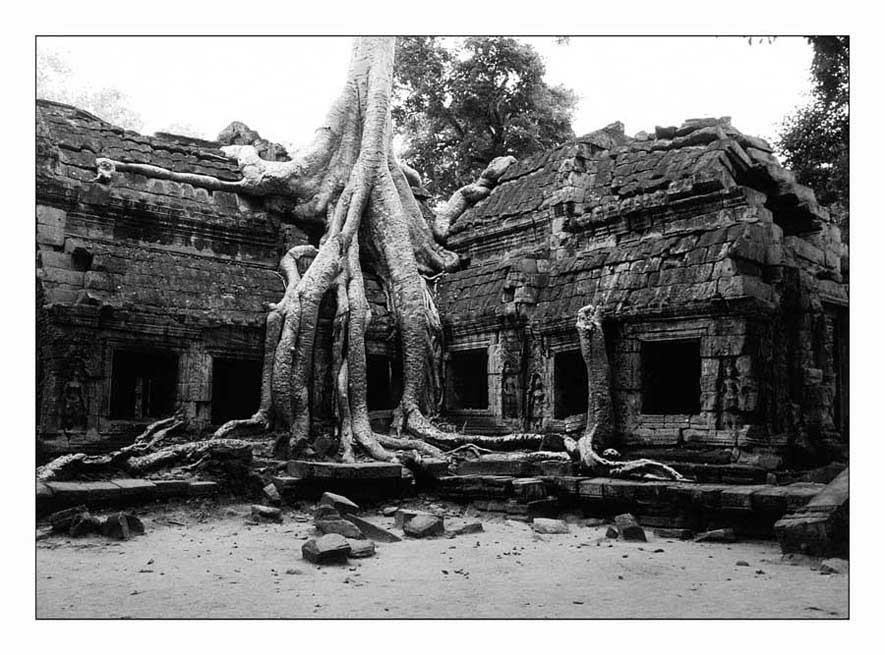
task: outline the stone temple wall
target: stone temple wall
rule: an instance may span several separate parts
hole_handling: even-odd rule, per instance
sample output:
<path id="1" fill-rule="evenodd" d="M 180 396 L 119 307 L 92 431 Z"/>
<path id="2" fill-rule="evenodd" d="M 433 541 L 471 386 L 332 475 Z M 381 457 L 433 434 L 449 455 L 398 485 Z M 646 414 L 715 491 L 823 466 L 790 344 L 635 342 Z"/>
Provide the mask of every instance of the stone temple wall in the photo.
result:
<path id="1" fill-rule="evenodd" d="M 736 131 L 727 119 L 701 119 L 630 139 L 617 124 L 511 166 L 489 198 L 466 213 L 454 226 L 449 246 L 471 258 L 469 267 L 444 277 L 437 286 L 449 349 L 488 343 L 489 406 L 484 409 L 448 406 L 452 422 L 490 433 L 513 428 L 572 433 L 584 428 L 586 404 L 573 389 L 586 385 L 574 323 L 578 309 L 588 304 L 602 305 L 610 364 L 615 430 L 621 448 L 745 449 L 787 453 L 801 449 L 836 446 L 847 442 L 847 249 L 826 210 L 776 162 L 767 143 Z"/>
<path id="2" fill-rule="evenodd" d="M 766 142 L 739 133 L 727 119 L 700 119 L 628 139 L 618 123 L 510 166 L 488 198 L 468 210 L 453 226 L 448 246 L 469 258 L 469 266 L 431 281 L 444 323 L 444 409 L 449 422 L 466 431 L 495 434 L 517 431 L 575 433 L 585 428 L 586 384 L 574 323 L 579 307 L 600 304 L 609 356 L 616 446 L 628 449 L 713 449 L 787 453 L 846 445 L 848 432 L 848 254 L 837 225 L 810 192 L 779 166 Z M 235 180 L 240 174 L 215 143 L 168 135 L 146 137 L 117 128 L 77 108 L 39 100 L 37 107 L 37 415 L 40 444 L 47 451 L 106 449 L 129 441 L 150 421 L 183 407 L 194 428 L 208 430 L 223 420 L 255 411 L 267 305 L 283 293 L 278 260 L 293 245 L 317 242 L 322 228 L 295 220 L 280 203 L 117 171 L 110 184 L 95 181 L 97 156 Z M 380 281 L 366 269 L 367 294 L 374 316 L 367 339 L 370 408 L 380 430 L 398 398 L 401 361 Z M 329 330 L 319 330 L 311 401 L 318 428 L 332 421 Z M 321 324 L 331 321 L 335 302 L 329 297 L 321 310 Z M 268 157 L 286 157 L 280 148 L 262 141 Z"/>

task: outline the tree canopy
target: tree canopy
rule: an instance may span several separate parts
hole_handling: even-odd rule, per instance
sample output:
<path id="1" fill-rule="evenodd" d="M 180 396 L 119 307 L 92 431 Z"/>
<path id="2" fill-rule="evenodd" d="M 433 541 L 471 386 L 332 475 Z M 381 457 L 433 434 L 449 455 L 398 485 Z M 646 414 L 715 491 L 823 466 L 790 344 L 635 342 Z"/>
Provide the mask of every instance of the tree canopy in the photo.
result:
<path id="1" fill-rule="evenodd" d="M 403 159 L 421 173 L 431 193 L 443 195 L 475 180 L 487 163 L 497 156 L 510 155 L 520 158 L 552 147 L 574 137 L 571 120 L 577 97 L 573 91 L 561 85 L 551 86 L 545 81 L 545 65 L 533 47 L 512 38 L 470 37 L 453 46 L 436 37 L 403 37 L 399 41 L 395 73 L 396 95 L 393 116 L 399 135 L 404 139 Z"/>
<path id="2" fill-rule="evenodd" d="M 847 209 L 849 204 L 849 36 L 818 36 L 808 38 L 814 50 L 811 72 L 813 86 L 811 102 L 799 108 L 784 121 L 777 145 L 784 154 L 785 164 L 795 172 L 799 181 L 813 188 L 822 204 L 838 204 Z"/>

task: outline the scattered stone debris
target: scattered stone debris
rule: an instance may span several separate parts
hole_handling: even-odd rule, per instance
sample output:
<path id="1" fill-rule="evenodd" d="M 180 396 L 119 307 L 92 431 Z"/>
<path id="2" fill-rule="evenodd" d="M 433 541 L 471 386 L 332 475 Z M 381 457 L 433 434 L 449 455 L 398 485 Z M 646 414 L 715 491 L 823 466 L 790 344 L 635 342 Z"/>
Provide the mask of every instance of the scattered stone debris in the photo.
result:
<path id="1" fill-rule="evenodd" d="M 362 539 L 347 539 L 350 549 L 349 557 L 354 558 L 364 558 L 373 556 L 376 551 L 375 543 L 370 540 Z"/>
<path id="2" fill-rule="evenodd" d="M 839 558 L 830 558 L 822 561 L 818 570 L 823 574 L 847 574 L 849 571 L 849 563 L 847 560 Z"/>
<path id="3" fill-rule="evenodd" d="M 269 522 L 282 523 L 283 521 L 280 508 L 253 504 L 251 507 L 251 518 L 256 521 L 263 522 Z"/>
<path id="4" fill-rule="evenodd" d="M 419 510 L 409 509 L 405 509 L 399 508 L 394 515 L 395 519 L 395 527 L 403 529 L 406 523 L 407 523 L 413 518 L 419 515 L 424 515 L 435 516 L 432 513 Z"/>
<path id="5" fill-rule="evenodd" d="M 439 536 L 443 535 L 445 531 L 443 519 L 435 515 L 426 513 L 422 513 L 414 516 L 407 521 L 403 526 L 403 530 L 406 535 L 417 538 L 422 538 Z"/>
<path id="6" fill-rule="evenodd" d="M 734 542 L 736 539 L 733 529 L 729 528 L 723 528 L 699 533 L 694 539 L 695 542 Z"/>
<path id="7" fill-rule="evenodd" d="M 101 535 L 116 539 L 125 540 L 136 534 L 144 534 L 145 530 L 143 522 L 134 515 L 123 512 L 114 513 L 103 519 L 90 513 L 84 505 L 59 511 L 49 516 L 52 533 L 65 533 L 72 537 L 82 537 L 90 535 Z"/>
<path id="8" fill-rule="evenodd" d="M 644 530 L 632 514 L 627 513 L 615 516 L 615 522 L 621 538 L 626 541 L 635 541 L 646 542 L 647 540 Z"/>
<path id="9" fill-rule="evenodd" d="M 613 526 L 608 526 L 606 532 L 605 537 L 611 539 L 619 539 L 620 534 L 617 528 Z"/>
<path id="10" fill-rule="evenodd" d="M 735 566 L 744 567 L 748 567 L 750 566 L 749 562 L 742 560 L 740 560 L 735 563 Z"/>
<path id="11" fill-rule="evenodd" d="M 533 519 L 532 524 L 534 531 L 540 534 L 565 534 L 570 532 L 568 524 L 562 520 L 538 517 L 538 518 Z"/>
<path id="12" fill-rule="evenodd" d="M 328 564 L 345 562 L 350 553 L 351 547 L 346 538 L 338 534 L 330 533 L 318 538 L 313 538 L 306 541 L 302 546 L 302 555 L 304 559 L 316 564 Z"/>
<path id="13" fill-rule="evenodd" d="M 369 521 L 351 514 L 345 514 L 344 518 L 356 526 L 366 538 L 379 542 L 386 543 L 391 543 L 398 542 L 402 540 L 399 536 L 385 529 L 380 527 Z"/>

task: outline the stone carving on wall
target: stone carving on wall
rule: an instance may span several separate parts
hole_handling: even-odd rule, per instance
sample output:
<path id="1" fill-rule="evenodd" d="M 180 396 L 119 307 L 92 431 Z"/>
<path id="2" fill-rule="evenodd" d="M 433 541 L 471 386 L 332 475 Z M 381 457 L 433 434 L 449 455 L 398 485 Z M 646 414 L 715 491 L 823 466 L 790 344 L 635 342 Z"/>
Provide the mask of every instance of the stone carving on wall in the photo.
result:
<path id="1" fill-rule="evenodd" d="M 77 378 L 66 383 L 63 394 L 63 400 L 61 408 L 61 427 L 65 430 L 70 430 L 85 429 L 87 420 L 87 405 L 84 396 L 84 391 L 82 383 Z"/>
<path id="2" fill-rule="evenodd" d="M 515 367 L 509 361 L 504 363 L 502 374 L 502 414 L 503 418 L 517 418 L 519 414 L 518 387 L 517 374 Z"/>
<path id="3" fill-rule="evenodd" d="M 526 416 L 529 430 L 538 431 L 542 430 L 546 403 L 546 395 L 542 377 L 538 372 L 532 375 L 528 396 L 528 409 Z"/>

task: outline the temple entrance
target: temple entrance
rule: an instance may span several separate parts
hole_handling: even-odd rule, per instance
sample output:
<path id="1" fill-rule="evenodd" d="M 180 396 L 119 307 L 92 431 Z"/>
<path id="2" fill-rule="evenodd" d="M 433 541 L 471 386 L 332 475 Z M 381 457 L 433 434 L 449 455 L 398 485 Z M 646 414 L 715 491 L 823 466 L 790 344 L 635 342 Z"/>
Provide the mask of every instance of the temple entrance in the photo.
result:
<path id="1" fill-rule="evenodd" d="M 255 360 L 214 357 L 212 365 L 212 423 L 221 424 L 229 420 L 252 415 L 258 408 L 260 402 L 261 384 L 261 363 Z"/>

